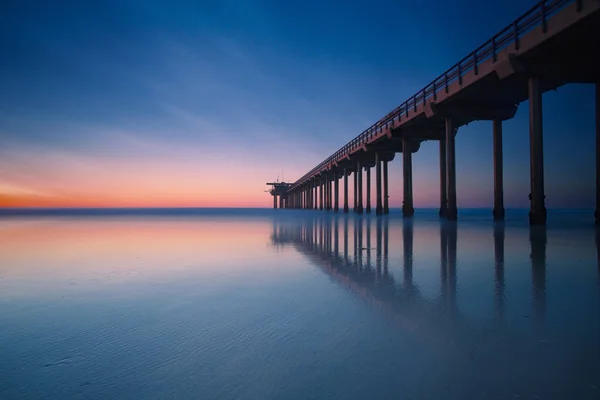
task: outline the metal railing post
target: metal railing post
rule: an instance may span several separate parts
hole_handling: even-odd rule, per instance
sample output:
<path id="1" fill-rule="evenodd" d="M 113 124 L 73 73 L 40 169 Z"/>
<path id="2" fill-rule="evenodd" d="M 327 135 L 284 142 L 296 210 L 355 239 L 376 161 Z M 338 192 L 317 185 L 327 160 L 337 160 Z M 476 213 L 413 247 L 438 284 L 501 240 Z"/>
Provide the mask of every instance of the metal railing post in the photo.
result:
<path id="1" fill-rule="evenodd" d="M 446 72 L 445 70 L 444 75 L 444 81 L 445 87 L 445 91 L 447 94 L 449 90 L 448 87 L 447 70 Z"/>

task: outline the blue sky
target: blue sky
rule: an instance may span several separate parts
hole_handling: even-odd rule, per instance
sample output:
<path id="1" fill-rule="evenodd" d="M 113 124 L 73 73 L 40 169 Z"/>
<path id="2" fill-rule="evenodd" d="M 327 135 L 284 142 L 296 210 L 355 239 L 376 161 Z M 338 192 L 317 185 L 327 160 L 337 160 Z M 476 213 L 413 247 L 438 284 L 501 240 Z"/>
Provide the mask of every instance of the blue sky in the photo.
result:
<path id="1" fill-rule="evenodd" d="M 0 45 L 5 56 L 0 59 L 0 196 L 34 193 L 57 204 L 67 197 L 70 204 L 102 198 L 101 204 L 137 205 L 268 206 L 272 203 L 264 191 L 264 183 L 283 174 L 286 180 L 295 180 L 520 15 L 536 2 L 511 0 L 494 5 L 472 1 L 371 1 L 345 3 L 260 1 L 121 1 L 64 1 L 57 4 L 23 1 L 3 6 L 0 16 Z M 590 85 L 569 85 L 544 95 L 544 143 L 547 202 L 549 207 L 592 207 L 594 203 L 594 88 Z M 460 206 L 491 206 L 493 192 L 491 122 L 478 122 L 462 128 L 457 139 L 458 202 Z M 525 101 L 514 119 L 505 123 L 505 201 L 507 206 L 527 206 L 529 179 L 528 105 Z M 438 206 L 438 151 L 436 142 L 425 142 L 414 158 L 415 207 Z M 402 193 L 400 156 L 390 166 L 392 205 L 400 206 Z"/>

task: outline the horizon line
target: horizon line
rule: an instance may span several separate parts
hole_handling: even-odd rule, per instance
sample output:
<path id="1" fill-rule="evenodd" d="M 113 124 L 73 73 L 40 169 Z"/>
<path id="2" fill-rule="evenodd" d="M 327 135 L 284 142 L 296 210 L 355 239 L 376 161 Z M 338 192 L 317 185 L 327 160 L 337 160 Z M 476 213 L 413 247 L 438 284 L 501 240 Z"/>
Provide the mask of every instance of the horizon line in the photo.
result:
<path id="1" fill-rule="evenodd" d="M 144 206 L 134 207 L 130 206 L 124 207 L 115 206 L 93 207 L 82 206 L 72 207 L 0 207 L 0 213 L 7 211 L 49 211 L 58 210 L 118 210 L 282 210 L 291 211 L 295 210 L 302 211 L 322 211 L 329 212 L 324 210 L 316 209 L 275 208 L 266 206 L 262 207 L 189 207 L 167 206 Z M 555 211 L 559 210 L 580 211 L 595 211 L 592 207 L 548 207 L 545 209 Z M 494 207 L 462 207 L 458 210 L 492 210 Z M 415 211 L 420 210 L 439 210 L 439 207 L 414 207 Z M 505 207 L 505 210 L 529 210 L 529 207 Z M 390 210 L 401 210 L 403 207 L 389 207 Z M 344 214 L 341 210 L 337 212 L 330 210 L 328 211 L 333 213 Z M 354 214 L 353 210 L 347 214 Z M 363 214 L 369 214 L 363 211 Z"/>

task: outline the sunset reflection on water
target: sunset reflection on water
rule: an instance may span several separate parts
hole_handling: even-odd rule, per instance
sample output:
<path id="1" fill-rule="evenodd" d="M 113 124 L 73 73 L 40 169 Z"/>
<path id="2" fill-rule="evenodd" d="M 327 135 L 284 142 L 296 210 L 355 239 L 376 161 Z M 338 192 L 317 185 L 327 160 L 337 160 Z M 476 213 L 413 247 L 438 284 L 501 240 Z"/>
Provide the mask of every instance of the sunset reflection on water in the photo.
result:
<path id="1" fill-rule="evenodd" d="M 360 398 L 380 392 L 388 396 L 461 398 L 467 392 L 482 398 L 491 393 L 498 396 L 539 396 L 543 398 L 593 398 L 598 394 L 600 365 L 600 281 L 599 256 L 594 229 L 566 227 L 531 228 L 521 223 L 493 224 L 475 219 L 447 224 L 427 215 L 409 220 L 302 212 L 199 216 L 27 217 L 5 218 L 0 228 L 0 341 L 4 362 L 0 367 L 0 398 L 47 396 L 89 397 L 129 393 L 133 384 L 138 395 L 152 398 L 175 394 L 185 397 L 260 398 Z"/>

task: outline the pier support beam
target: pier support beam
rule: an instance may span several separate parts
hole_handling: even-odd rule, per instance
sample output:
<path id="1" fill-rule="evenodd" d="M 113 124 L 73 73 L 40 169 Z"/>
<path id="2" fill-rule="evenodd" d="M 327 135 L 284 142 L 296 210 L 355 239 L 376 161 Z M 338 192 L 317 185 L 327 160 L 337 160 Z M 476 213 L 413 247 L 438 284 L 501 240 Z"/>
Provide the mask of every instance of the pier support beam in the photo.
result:
<path id="1" fill-rule="evenodd" d="M 277 209 L 277 195 L 273 195 L 273 208 L 276 209 Z"/>
<path id="2" fill-rule="evenodd" d="M 334 211 L 337 212 L 339 211 L 339 177 L 337 173 L 334 176 Z"/>
<path id="3" fill-rule="evenodd" d="M 303 190 L 303 209 L 307 209 L 308 207 L 309 197 L 308 188 L 305 186 Z"/>
<path id="4" fill-rule="evenodd" d="M 596 225 L 600 225 L 600 81 L 596 83 L 596 211 L 595 215 L 596 219 Z"/>
<path id="5" fill-rule="evenodd" d="M 362 169 L 360 159 L 359 161 L 358 159 L 356 168 L 357 180 L 357 210 L 356 210 L 358 214 L 362 214 L 363 213 L 362 192 Z"/>
<path id="6" fill-rule="evenodd" d="M 344 168 L 344 174 L 343 178 L 344 182 L 344 205 L 343 209 L 344 213 L 348 213 L 349 212 L 348 201 L 348 173 L 347 168 Z"/>
<path id="7" fill-rule="evenodd" d="M 447 166 L 446 170 L 447 176 L 447 203 L 446 218 L 449 220 L 457 220 L 456 187 L 455 155 L 455 130 L 452 118 L 446 116 L 445 120 L 446 136 L 446 158 Z"/>
<path id="8" fill-rule="evenodd" d="M 330 187 L 330 202 L 329 206 L 330 210 L 334 210 L 334 190 L 335 178 L 335 174 L 332 173 L 329 177 L 330 177 L 329 183 Z"/>
<path id="9" fill-rule="evenodd" d="M 379 153 L 376 153 L 376 215 L 383 215 L 382 198 L 382 178 L 381 174 L 382 170 L 382 164 Z"/>
<path id="10" fill-rule="evenodd" d="M 310 200 L 310 189 L 308 185 L 305 185 L 304 190 L 304 209 L 308 209 L 309 208 Z"/>
<path id="11" fill-rule="evenodd" d="M 446 157 L 446 142 L 444 137 L 439 140 L 439 149 L 440 171 L 440 205 L 439 216 L 445 219 L 447 210 L 447 197 L 446 168 L 447 164 Z"/>
<path id="12" fill-rule="evenodd" d="M 383 214 L 389 214 L 388 193 L 388 161 L 384 159 L 383 164 Z"/>
<path id="13" fill-rule="evenodd" d="M 358 172 L 355 171 L 353 175 L 354 183 L 353 191 L 354 197 L 353 201 L 354 205 L 353 210 L 356 214 L 357 211 L 358 205 L 357 201 L 358 199 L 357 192 L 358 185 L 357 181 L 358 181 L 357 175 L 358 177 Z"/>
<path id="14" fill-rule="evenodd" d="M 544 185 L 543 139 L 542 114 L 542 93 L 540 87 L 540 78 L 534 76 L 529 78 L 528 86 L 529 94 L 530 142 L 530 182 L 531 184 L 529 220 L 531 225 L 540 225 L 546 223 L 546 215 Z"/>
<path id="15" fill-rule="evenodd" d="M 308 210 L 310 207 L 310 185 L 309 187 L 308 183 L 304 189 L 304 197 L 305 201 L 304 208 Z"/>
<path id="16" fill-rule="evenodd" d="M 324 183 L 322 178 L 323 177 L 319 178 L 319 209 L 322 210 L 323 210 L 324 206 L 323 202 L 324 198 Z"/>
<path id="17" fill-rule="evenodd" d="M 366 209 L 365 207 L 366 213 L 371 213 L 371 198 L 370 200 L 371 194 L 371 189 L 370 178 L 371 174 L 370 173 L 371 167 L 367 165 L 366 170 Z"/>
<path id="18" fill-rule="evenodd" d="M 327 188 L 328 198 L 327 205 L 327 209 L 329 212 L 332 208 L 332 202 L 333 204 L 332 197 L 332 182 L 330 174 L 328 174 L 327 177 Z"/>
<path id="19" fill-rule="evenodd" d="M 313 184 L 312 182 L 313 187 L 314 197 L 314 209 L 317 210 L 318 208 L 318 184 L 316 179 L 315 178 Z"/>
<path id="20" fill-rule="evenodd" d="M 321 181 L 322 195 L 323 197 L 321 203 L 320 209 L 325 210 L 327 209 L 327 194 L 326 177 L 324 176 L 322 176 Z"/>
<path id="21" fill-rule="evenodd" d="M 331 210 L 332 200 L 331 202 L 332 195 L 331 186 L 331 182 L 329 174 L 327 174 L 326 179 L 326 189 L 327 197 L 326 206 L 326 210 L 329 211 Z"/>
<path id="22" fill-rule="evenodd" d="M 302 194 L 302 209 L 304 209 L 306 208 L 307 198 L 307 194 L 306 189 L 304 186 L 301 192 Z"/>
<path id="23" fill-rule="evenodd" d="M 502 121 L 499 119 L 493 119 L 493 141 L 494 163 L 494 208 L 493 212 L 494 220 L 504 220 L 505 214 L 503 199 L 503 159 L 502 136 Z"/>
<path id="24" fill-rule="evenodd" d="M 325 197 L 324 198 L 324 207 L 325 211 L 329 211 L 329 199 L 330 195 L 329 190 L 330 188 L 329 183 L 329 179 L 328 175 L 325 175 L 324 188 Z"/>
<path id="25" fill-rule="evenodd" d="M 412 183 L 412 159 L 411 144 L 408 139 L 405 138 L 402 140 L 403 144 L 403 193 L 403 197 L 404 197 L 402 209 L 404 217 L 411 217 L 414 215 Z"/>

